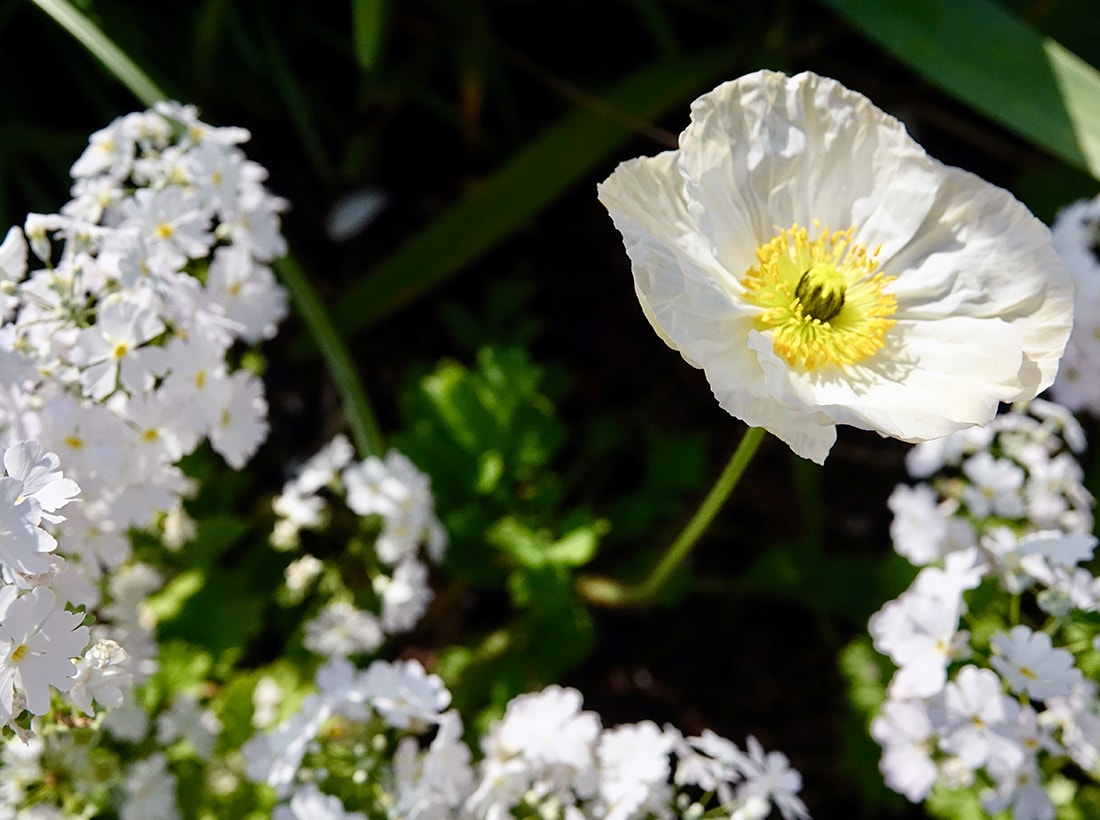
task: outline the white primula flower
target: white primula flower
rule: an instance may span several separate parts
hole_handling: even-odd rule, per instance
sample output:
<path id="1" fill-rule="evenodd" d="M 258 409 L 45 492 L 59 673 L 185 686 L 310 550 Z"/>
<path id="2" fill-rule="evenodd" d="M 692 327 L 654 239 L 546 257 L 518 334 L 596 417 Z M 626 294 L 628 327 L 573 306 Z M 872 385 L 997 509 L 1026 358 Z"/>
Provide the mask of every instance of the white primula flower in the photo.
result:
<path id="1" fill-rule="evenodd" d="M 58 605 L 55 593 L 47 587 L 38 587 L 19 597 L 14 587 L 5 586 L 0 589 L 0 716 L 5 720 L 14 715 L 13 706 L 17 694 L 24 696 L 26 708 L 33 714 L 44 715 L 50 710 L 50 688 L 69 693 L 78 671 L 70 659 L 82 654 L 88 642 L 89 628 L 81 625 L 83 614 L 68 612 Z"/>
<path id="2" fill-rule="evenodd" d="M 133 675 L 124 666 L 130 655 L 116 642 L 109 639 L 100 639 L 87 649 L 80 661 L 76 665 L 76 671 L 69 697 L 87 715 L 94 716 L 93 698 L 106 708 L 113 709 L 122 705 L 125 694 L 133 686 Z"/>
<path id="3" fill-rule="evenodd" d="M 665 734 L 652 722 L 644 721 L 637 724 L 628 724 L 604 731 L 599 739 L 597 748 L 600 776 L 600 795 L 607 808 L 605 817 L 609 820 L 621 820 L 655 814 L 668 804 L 671 790 L 667 782 L 670 774 L 669 754 L 672 750 L 672 737 Z"/>
<path id="4" fill-rule="evenodd" d="M 359 609 L 349 602 L 337 600 L 329 603 L 315 616 L 305 624 L 303 643 L 307 649 L 322 655 L 345 657 L 351 654 L 374 652 L 385 640 L 380 620 L 373 613 Z"/>
<path id="5" fill-rule="evenodd" d="M 178 740 L 185 740 L 202 760 L 209 760 L 223 725 L 212 710 L 202 708 L 194 694 L 184 692 L 177 695 L 169 708 L 160 714 L 157 721 L 157 742 L 163 748 Z"/>
<path id="6" fill-rule="evenodd" d="M 450 702 L 451 696 L 438 676 L 428 673 L 417 660 L 393 661 L 374 661 L 362 675 L 359 680 L 360 687 L 366 698 L 387 724 L 398 729 L 415 731 L 437 721 Z"/>
<path id="7" fill-rule="evenodd" d="M 922 698 L 887 699 L 870 725 L 871 736 L 884 748 L 879 766 L 887 785 L 913 802 L 922 801 L 930 792 L 937 779 L 938 769 L 932 757 L 937 729 L 927 703 Z"/>
<path id="8" fill-rule="evenodd" d="M 315 784 L 307 784 L 296 791 L 287 805 L 276 806 L 272 816 L 274 820 L 366 820 L 366 815 L 359 812 L 347 812 L 338 797 L 322 793 Z"/>
<path id="9" fill-rule="evenodd" d="M 990 663 L 1008 684 L 1011 690 L 1038 700 L 1044 700 L 1053 696 L 1067 696 L 1081 677 L 1081 671 L 1076 668 L 1074 656 L 1066 650 L 1053 647 L 1050 636 L 1043 632 L 1035 632 L 1026 626 L 1019 623 L 1009 633 L 999 632 L 994 634 L 991 640 L 994 653 Z"/>
<path id="10" fill-rule="evenodd" d="M 802 456 L 822 463 L 836 438 L 835 425 L 848 424 L 907 441 L 927 440 L 992 420 L 1000 402 L 1031 398 L 1053 381 L 1072 321 L 1072 288 L 1045 227 L 1008 193 L 967 172 L 945 166 L 927 156 L 896 120 L 833 80 L 806 73 L 791 77 L 764 70 L 725 84 L 695 101 L 679 150 L 623 163 L 598 190 L 624 238 L 643 311 L 663 340 L 704 372 L 719 402 L 732 415 L 775 434 Z"/>
<path id="11" fill-rule="evenodd" d="M 1100 311 L 1096 310 L 1100 302 L 1100 196 L 1088 200 L 1077 201 L 1059 212 L 1052 228 L 1054 246 L 1073 280 L 1076 290 L 1074 326 L 1057 379 L 1052 387 L 1052 394 L 1057 401 L 1074 411 L 1084 411 L 1096 416 L 1100 415 L 1100 370 Z"/>

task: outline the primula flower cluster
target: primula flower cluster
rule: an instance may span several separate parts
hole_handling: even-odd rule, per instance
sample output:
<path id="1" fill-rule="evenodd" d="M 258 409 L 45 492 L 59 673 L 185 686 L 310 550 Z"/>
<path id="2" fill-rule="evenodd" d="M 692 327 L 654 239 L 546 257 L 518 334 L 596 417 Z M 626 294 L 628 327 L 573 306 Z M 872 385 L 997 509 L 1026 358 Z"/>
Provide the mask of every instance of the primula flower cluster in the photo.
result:
<path id="1" fill-rule="evenodd" d="M 934 787 L 978 789 L 986 811 L 1012 810 L 1013 818 L 1054 818 L 1055 807 L 1047 788 L 1054 761 L 1069 759 L 1100 781 L 1100 699 L 1097 684 L 1082 672 L 1100 666 L 1095 613 L 1100 611 L 1100 580 L 1082 565 L 1093 558 L 1091 500 L 1073 454 L 1084 448 L 1084 435 L 1070 413 L 1058 405 L 1036 399 L 996 418 L 992 424 L 916 446 L 908 455 L 909 474 L 931 482 L 896 488 L 889 502 L 895 516 L 891 531 L 898 552 L 922 568 L 908 590 L 873 616 L 868 626 L 876 649 L 889 656 L 897 668 L 870 732 L 883 748 L 881 768 L 889 786 L 916 802 L 925 799 Z M 984 603 L 980 611 L 970 611 L 967 602 L 980 592 Z"/>
<path id="2" fill-rule="evenodd" d="M 375 662 L 364 671 L 355 671 L 346 661 L 334 660 L 322 667 L 317 676 L 318 693 L 307 697 L 300 710 L 269 733 L 257 735 L 243 747 L 249 776 L 273 786 L 282 801 L 277 816 L 307 820 L 306 806 L 326 804 L 326 817 L 383 816 L 413 820 L 444 817 L 483 818 L 536 815 L 569 818 L 603 817 L 618 820 L 653 817 L 700 816 L 709 809 L 689 796 L 689 792 L 716 795 L 720 812 L 745 820 L 763 820 L 776 806 L 785 819 L 809 817 L 799 797 L 801 778 L 780 752 L 767 752 L 750 736 L 746 752 L 708 730 L 700 737 L 684 738 L 676 729 L 647 722 L 604 729 L 597 714 L 581 710 L 582 696 L 575 690 L 555 686 L 513 699 L 482 741 L 483 758 L 477 765 L 462 738 L 463 725 L 457 710 L 446 710 L 451 697 L 438 677 L 427 674 L 417 661 Z M 338 771 L 354 771 L 347 784 Z M 335 795 L 350 795 L 343 803 Z"/>
<path id="3" fill-rule="evenodd" d="M 58 511 L 78 499 L 80 487 L 63 473 L 58 455 L 45 451 L 37 441 L 22 441 L 0 451 L 0 577 L 0 724 L 9 727 L 24 741 L 33 736 L 33 730 L 16 722 L 27 712 L 41 717 L 50 711 L 52 691 L 67 693 L 71 704 L 88 715 L 94 714 L 92 700 L 106 707 L 118 706 L 132 683 L 132 674 L 125 668 L 130 657 L 111 639 L 98 640 L 89 647 L 90 634 L 82 614 L 65 610 L 66 600 L 76 579 L 69 563 L 56 552 L 57 542 L 49 531 L 66 520 Z"/>
<path id="4" fill-rule="evenodd" d="M 154 109 L 121 117 L 94 135 L 72 169 L 72 199 L 56 214 L 30 214 L 22 229 L 12 227 L 0 247 L 0 277 L 3 281 L 0 443 L 11 444 L 12 478 L 30 484 L 22 491 L 9 484 L 7 496 L 24 511 L 35 509 L 63 540 L 64 562 L 53 554 L 53 536 L 14 521 L 1 558 L 6 582 L 29 576 L 54 591 L 58 608 L 68 602 L 101 616 L 92 634 L 101 642 L 78 666 L 72 695 L 79 708 L 92 715 L 92 700 L 117 707 L 125 690 L 155 669 L 156 648 L 149 622 L 143 623 L 137 606 L 161 581 L 151 568 L 131 574 L 128 530 L 161 527 L 164 544 L 177 546 L 189 537 L 190 526 L 181 502 L 192 486 L 176 463 L 205 440 L 232 466 L 240 469 L 267 435 L 266 406 L 260 379 L 233 366 L 234 345 L 255 343 L 271 336 L 286 310 L 285 296 L 266 264 L 287 250 L 278 225 L 285 203 L 264 189 L 265 169 L 245 158 L 239 146 L 250 137 L 242 128 L 215 128 L 202 122 L 193 107 L 164 103 Z M 30 604 L 20 599 L 3 604 L 13 625 Z M 73 496 L 79 484 L 82 504 L 67 507 L 65 520 L 53 512 Z M 33 609 L 45 619 L 46 593 L 43 589 Z M 44 704 L 37 696 L 27 706 L 40 715 Z M 16 440 L 36 438 L 34 453 Z M 41 628 L 64 620 L 58 611 Z M 60 458 L 67 477 L 55 472 Z"/>
<path id="5" fill-rule="evenodd" d="M 13 227 L 0 249 L 7 302 L 0 343 L 5 351 L 5 390 L 0 401 L 0 427 L 7 438 L 33 436 L 59 455 L 84 492 L 84 506 L 65 525 L 89 581 L 128 560 L 127 528 L 148 528 L 167 512 L 178 512 L 189 485 L 175 463 L 205 439 L 232 467 L 241 468 L 266 435 L 266 405 L 258 378 L 229 364 L 232 345 L 270 338 L 286 310 L 285 296 L 265 263 L 286 252 L 277 217 L 286 204 L 263 189 L 264 169 L 246 159 L 238 146 L 249 137 L 242 128 L 214 128 L 200 121 L 192 107 L 164 103 L 151 110 L 121 117 L 91 138 L 89 146 L 73 166 L 73 198 L 58 214 L 29 216 L 22 231 Z"/>
<path id="6" fill-rule="evenodd" d="M 324 532 L 333 539 L 333 519 L 346 519 L 349 511 L 355 516 L 352 536 L 371 541 L 361 556 L 370 564 L 370 589 L 360 590 L 347 588 L 337 555 L 328 567 L 320 558 L 306 551 L 286 568 L 286 591 L 298 601 L 319 585 L 322 575 L 339 590 L 305 626 L 304 644 L 310 650 L 331 658 L 375 652 L 387 636 L 407 632 L 420 620 L 432 598 L 428 565 L 441 562 L 447 545 L 447 536 L 435 514 L 430 479 L 402 454 L 393 450 L 383 459 L 373 455 L 355 463 L 349 441 L 341 434 L 305 463 L 272 504 L 279 518 L 271 542 L 280 549 L 294 549 L 302 545 L 301 531 Z M 341 516 L 333 513 L 329 502 L 339 502 Z"/>
<path id="7" fill-rule="evenodd" d="M 1075 292 L 1073 328 L 1051 394 L 1057 401 L 1075 412 L 1085 412 L 1100 418 L 1100 196 L 1093 199 L 1075 202 L 1059 212 L 1052 227 L 1054 246 L 1073 281 Z"/>

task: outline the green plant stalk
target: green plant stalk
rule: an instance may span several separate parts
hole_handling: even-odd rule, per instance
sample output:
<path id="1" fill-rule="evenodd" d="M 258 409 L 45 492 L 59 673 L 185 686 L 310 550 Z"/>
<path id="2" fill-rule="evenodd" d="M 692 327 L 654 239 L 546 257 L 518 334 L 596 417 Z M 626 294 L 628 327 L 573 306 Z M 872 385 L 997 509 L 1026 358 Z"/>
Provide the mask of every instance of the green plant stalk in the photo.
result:
<path id="1" fill-rule="evenodd" d="M 627 585 L 614 579 L 596 576 L 581 576 L 576 579 L 576 591 L 589 603 L 610 607 L 642 606 L 652 602 L 661 591 L 672 575 L 690 553 L 736 486 L 763 439 L 765 432 L 762 428 L 749 427 L 723 471 L 692 517 L 647 577 L 637 584 Z"/>
<path id="2" fill-rule="evenodd" d="M 288 289 L 299 313 L 319 347 L 338 391 L 357 450 L 361 458 L 373 454 L 381 456 L 384 452 L 384 442 L 368 398 L 348 349 L 304 273 L 292 257 L 287 256 L 274 263 L 280 278 Z"/>
<path id="3" fill-rule="evenodd" d="M 152 107 L 157 101 L 170 99 L 136 63 L 132 60 L 92 22 L 67 0 L 32 0 L 37 6 L 72 35 L 147 107 Z"/>

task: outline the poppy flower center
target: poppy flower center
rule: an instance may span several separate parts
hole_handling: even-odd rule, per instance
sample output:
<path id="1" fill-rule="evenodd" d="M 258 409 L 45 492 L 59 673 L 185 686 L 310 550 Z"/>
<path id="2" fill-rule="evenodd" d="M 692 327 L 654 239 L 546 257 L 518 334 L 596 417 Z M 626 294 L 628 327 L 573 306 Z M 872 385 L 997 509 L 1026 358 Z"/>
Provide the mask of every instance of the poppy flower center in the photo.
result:
<path id="1" fill-rule="evenodd" d="M 878 249 L 870 254 L 864 246 L 852 241 L 853 229 L 831 232 L 826 228 L 812 241 L 806 229 L 794 224 L 757 248 L 758 265 L 745 273 L 745 301 L 762 309 L 756 320 L 758 330 L 770 332 L 775 352 L 791 366 L 809 371 L 828 365 L 851 365 L 865 360 L 883 347 L 886 333 L 895 323 L 896 299 L 882 288 L 894 279 L 876 270 Z"/>
<path id="2" fill-rule="evenodd" d="M 822 322 L 827 322 L 839 314 L 844 305 L 847 283 L 842 273 L 833 265 L 826 263 L 816 263 L 801 275 L 795 290 L 795 294 L 807 314 Z"/>

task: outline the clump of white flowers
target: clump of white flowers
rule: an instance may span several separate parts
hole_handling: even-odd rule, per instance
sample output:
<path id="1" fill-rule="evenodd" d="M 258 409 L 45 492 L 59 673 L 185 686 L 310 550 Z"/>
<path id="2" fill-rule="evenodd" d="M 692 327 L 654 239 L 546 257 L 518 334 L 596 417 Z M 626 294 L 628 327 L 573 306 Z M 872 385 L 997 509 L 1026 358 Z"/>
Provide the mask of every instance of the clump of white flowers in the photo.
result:
<path id="1" fill-rule="evenodd" d="M 447 545 L 447 536 L 435 514 L 430 479 L 398 451 L 391 451 L 384 459 L 374 456 L 354 462 L 351 444 L 340 434 L 303 465 L 272 503 L 278 517 L 271 543 L 282 549 L 299 549 L 302 531 L 325 532 L 333 539 L 333 518 L 351 519 L 350 548 L 326 562 L 306 550 L 285 569 L 285 590 L 289 598 L 300 601 L 320 586 L 330 590 L 329 598 L 316 615 L 305 624 L 305 647 L 328 658 L 375 652 L 387 636 L 410 631 L 422 617 L 433 596 L 429 581 L 429 565 L 441 562 Z M 350 560 L 370 577 L 366 588 L 352 588 L 345 579 L 354 574 L 340 563 Z"/>
<path id="2" fill-rule="evenodd" d="M 52 691 L 68 694 L 68 708 L 94 715 L 93 700 L 106 707 L 118 706 L 134 680 L 127 668 L 128 655 L 114 640 L 106 639 L 89 644 L 91 637 L 82 612 L 67 611 L 65 604 L 78 597 L 79 581 L 57 549 L 58 543 L 51 532 L 66 519 L 58 512 L 79 498 L 80 488 L 60 470 L 60 460 L 36 441 L 24 441 L 0 450 L 0 725 L 10 727 L 24 742 L 35 734 L 31 726 L 19 722 L 25 715 L 42 716 L 51 712 Z"/>
<path id="3" fill-rule="evenodd" d="M 5 282 L 4 324 L 0 329 L 0 346 L 5 351 L 4 390 L 0 395 L 0 434 L 9 439 L 34 436 L 60 456 L 84 492 L 85 505 L 65 525 L 81 551 L 79 564 L 90 581 L 128 560 L 127 528 L 149 528 L 167 513 L 178 512 L 189 484 L 175 463 L 205 440 L 233 467 L 240 469 L 267 435 L 266 406 L 259 378 L 233 366 L 232 347 L 269 339 L 286 311 L 286 297 L 266 263 L 286 252 L 277 216 L 286 204 L 263 188 L 266 170 L 246 158 L 238 146 L 250 136 L 241 128 L 215 128 L 200 121 L 193 107 L 163 103 L 151 110 L 122 117 L 95 134 L 73 168 L 73 199 L 57 214 L 29 216 L 22 230 L 13 227 L 0 248 L 0 272 Z"/>
<path id="4" fill-rule="evenodd" d="M 272 336 L 286 309 L 285 293 L 265 263 L 286 252 L 278 221 L 285 203 L 264 189 L 265 169 L 245 157 L 239 146 L 250 137 L 243 128 L 215 128 L 200 121 L 193 107 L 163 102 L 152 110 L 126 115 L 94 134 L 72 169 L 72 199 L 56 214 L 30 214 L 22 230 L 12 227 L 0 248 L 0 276 L 4 281 L 3 324 L 0 328 L 4 390 L 0 391 L 0 443 L 34 437 L 63 460 L 67 476 L 80 485 L 83 504 L 71 508 L 63 525 L 66 558 L 65 599 L 104 616 L 97 636 L 115 642 L 127 656 L 127 670 L 140 679 L 151 672 L 155 650 L 148 624 L 140 625 L 135 605 L 157 587 L 142 585 L 138 596 L 110 588 L 132 555 L 127 530 L 154 528 L 165 521 L 165 540 L 178 542 L 189 529 L 182 503 L 192 486 L 176 463 L 205 440 L 234 468 L 241 468 L 267 435 L 266 404 L 260 379 L 234 366 L 234 345 L 255 343 Z M 44 572 L 45 561 L 37 559 L 20 572 Z"/>
<path id="5" fill-rule="evenodd" d="M 243 748 L 248 776 L 275 788 L 284 817 L 306 817 L 297 806 L 324 799 L 331 817 L 381 816 L 414 820 L 443 817 L 470 818 L 522 816 L 631 818 L 703 816 L 713 796 L 724 816 L 760 820 L 777 807 L 785 819 L 809 817 L 799 797 L 801 777 L 779 752 L 766 753 L 753 737 L 745 750 L 707 730 L 701 737 L 684 738 L 676 729 L 647 722 L 604 729 L 597 714 L 583 710 L 580 692 L 556 686 L 514 698 L 481 741 L 483 757 L 477 764 L 462 738 L 463 724 L 441 680 L 414 661 L 375 661 L 365 670 L 356 670 L 345 660 L 330 660 L 317 672 L 317 693 L 306 697 L 299 710 L 271 731 L 255 735 Z"/>
<path id="6" fill-rule="evenodd" d="M 889 502 L 895 516 L 891 531 L 896 551 L 922 568 L 908 590 L 873 616 L 868 626 L 876 648 L 897 666 L 871 733 L 883 748 L 881 767 L 888 785 L 916 802 L 926 799 L 934 788 L 975 788 L 989 813 L 1012 809 L 1014 818 L 1053 818 L 1055 809 L 1049 786 L 1068 758 L 1090 777 L 1100 781 L 1100 699 L 1096 682 L 1082 671 L 1100 667 L 1097 643 L 1100 582 L 1087 567 L 1098 541 L 1092 535 L 1091 499 L 1075 456 L 1086 444 L 1080 427 L 1064 407 L 1037 400 L 1014 407 L 989 425 L 916 446 L 907 457 L 910 475 L 928 481 L 896 488 Z M 982 597 L 980 609 L 969 608 L 976 595 Z"/>
<path id="7" fill-rule="evenodd" d="M 3 771 L 12 788 L 0 789 L 0 812 L 21 810 L 28 792 L 44 813 L 50 803 L 72 807 L 79 794 L 89 817 L 113 799 L 121 817 L 176 817 L 175 777 L 164 754 L 150 754 L 151 714 L 158 712 L 155 743 L 164 750 L 182 743 L 197 757 L 210 758 L 218 728 L 213 714 L 183 692 L 166 702 L 134 701 L 131 691 L 158 669 L 158 648 L 146 599 L 164 584 L 160 570 L 132 559 L 131 530 L 158 533 L 166 546 L 180 547 L 194 530 L 182 503 L 194 488 L 177 463 L 205 441 L 235 470 L 243 467 L 267 435 L 267 407 L 261 380 L 238 365 L 242 349 L 271 337 L 286 312 L 286 298 L 267 263 L 287 252 L 278 217 L 287 204 L 264 188 L 265 170 L 242 154 L 248 131 L 207 125 L 192 106 L 163 102 L 151 110 L 122 116 L 95 134 L 72 168 L 72 199 L 55 214 L 30 214 L 22 227 L 10 228 L 0 246 L 0 441 L 5 470 L 0 546 L 0 647 L 3 651 L 0 719 L 19 736 L 3 747 Z M 111 743 L 145 744 L 125 765 Z M 42 739 L 17 750 L 34 733 Z M 52 721 L 53 710 L 69 711 Z"/>
<path id="8" fill-rule="evenodd" d="M 1051 393 L 1056 400 L 1075 412 L 1085 412 L 1100 418 L 1100 196 L 1089 200 L 1081 200 L 1066 207 L 1059 212 L 1052 227 L 1054 245 L 1073 281 L 1076 293 L 1074 304 L 1074 325 Z"/>

